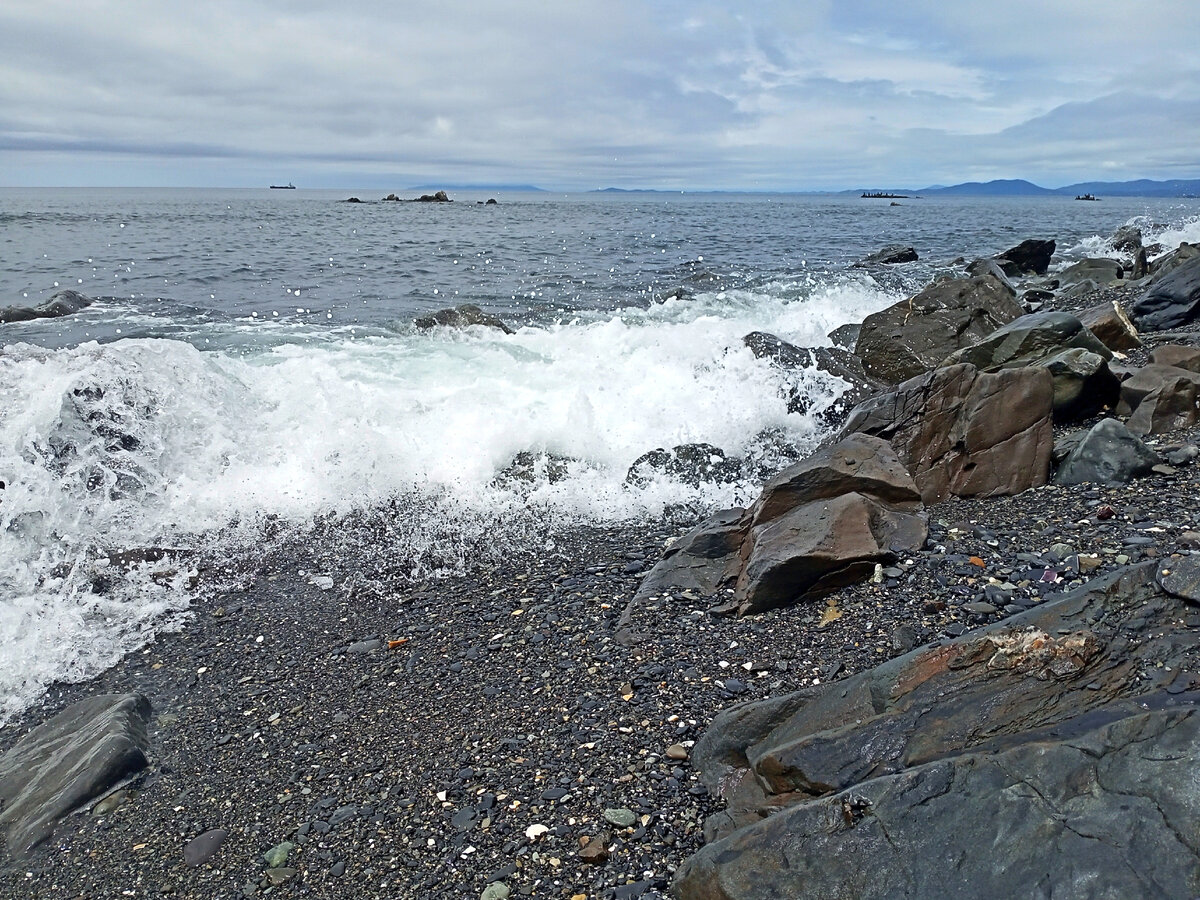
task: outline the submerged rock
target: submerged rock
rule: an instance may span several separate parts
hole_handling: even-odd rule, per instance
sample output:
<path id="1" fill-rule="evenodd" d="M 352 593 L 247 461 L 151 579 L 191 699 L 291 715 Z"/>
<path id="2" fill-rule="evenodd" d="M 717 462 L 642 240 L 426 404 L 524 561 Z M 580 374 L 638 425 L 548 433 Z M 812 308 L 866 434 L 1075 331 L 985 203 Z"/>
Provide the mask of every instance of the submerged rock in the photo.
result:
<path id="1" fill-rule="evenodd" d="M 464 304 L 457 307 L 442 309 L 430 315 L 417 318 L 413 322 L 418 329 L 429 329 L 439 326 L 465 328 L 475 325 L 481 325 L 500 330 L 507 334 L 515 334 L 514 330 L 497 317 L 484 312 L 480 307 L 474 304 Z"/>
<path id="2" fill-rule="evenodd" d="M 855 262 L 854 267 L 867 267 L 875 265 L 891 265 L 917 261 L 919 256 L 913 247 L 901 245 L 890 245 Z"/>
<path id="3" fill-rule="evenodd" d="M 54 318 L 73 314 L 93 304 L 93 299 L 73 290 L 57 291 L 47 302 L 34 307 L 11 306 L 0 310 L 0 323 L 24 321 L 40 318 Z"/>

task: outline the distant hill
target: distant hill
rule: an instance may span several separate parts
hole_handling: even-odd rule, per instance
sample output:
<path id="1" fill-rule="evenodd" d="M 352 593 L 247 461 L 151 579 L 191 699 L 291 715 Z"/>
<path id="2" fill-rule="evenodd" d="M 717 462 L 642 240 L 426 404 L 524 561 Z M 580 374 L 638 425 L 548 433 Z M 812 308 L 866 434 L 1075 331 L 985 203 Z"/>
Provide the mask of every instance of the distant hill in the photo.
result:
<path id="1" fill-rule="evenodd" d="M 1087 182 L 1073 184 L 1054 189 L 1044 188 L 1025 180 L 1014 179 L 985 182 L 970 182 L 944 187 L 929 187 L 916 192 L 928 196 L 1072 196 L 1091 194 L 1098 197 L 1111 196 L 1177 197 L 1200 196 L 1200 180 L 1180 180 L 1156 181 L 1145 179 L 1123 182 Z"/>
<path id="2" fill-rule="evenodd" d="M 921 193 L 942 195 L 1003 196 L 1024 196 L 1049 195 L 1057 192 L 1039 186 L 1025 180 L 1013 179 L 984 182 L 969 182 L 941 188 L 927 188 Z"/>

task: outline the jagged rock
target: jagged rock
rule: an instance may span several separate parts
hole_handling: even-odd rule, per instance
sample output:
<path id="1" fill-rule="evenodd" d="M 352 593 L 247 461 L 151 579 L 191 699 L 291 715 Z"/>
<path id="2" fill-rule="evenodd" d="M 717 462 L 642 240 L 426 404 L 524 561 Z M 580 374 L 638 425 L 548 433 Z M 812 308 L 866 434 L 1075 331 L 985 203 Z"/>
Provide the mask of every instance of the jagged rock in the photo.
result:
<path id="1" fill-rule="evenodd" d="M 1089 281 L 1098 286 L 1106 285 L 1123 278 L 1126 268 L 1117 260 L 1109 258 L 1088 258 L 1073 264 L 1059 274 L 1060 283 L 1065 286 Z"/>
<path id="2" fill-rule="evenodd" d="M 1118 302 L 1113 300 L 1091 308 L 1080 313 L 1079 320 L 1095 337 L 1111 350 L 1119 352 L 1136 348 L 1142 345 L 1135 327 Z"/>
<path id="3" fill-rule="evenodd" d="M 1190 260 L 1200 257 L 1200 245 L 1181 242 L 1178 248 L 1155 259 L 1150 265 L 1150 274 L 1156 278 L 1163 277 Z"/>
<path id="4" fill-rule="evenodd" d="M 1084 420 L 1116 406 L 1120 398 L 1121 382 L 1111 370 L 1105 357 L 1081 348 L 1069 348 L 1040 360 L 1035 364 L 1050 371 L 1053 381 L 1053 418 L 1056 423 L 1066 423 Z"/>
<path id="5" fill-rule="evenodd" d="M 1047 240 L 1029 239 L 1014 247 L 995 256 L 996 260 L 1006 260 L 1016 265 L 1021 273 L 1046 274 L 1052 256 L 1056 247 L 1055 240 Z"/>
<path id="6" fill-rule="evenodd" d="M 644 578 L 634 599 L 635 604 L 673 588 L 694 591 L 709 597 L 736 580 L 741 564 L 739 552 L 749 530 L 750 521 L 743 508 L 734 508 L 716 513 L 674 543 Z M 626 625 L 631 610 L 627 609 L 625 619 L 621 624 Z"/>
<path id="7" fill-rule="evenodd" d="M 481 325 L 500 330 L 507 334 L 515 334 L 513 330 L 499 318 L 486 313 L 476 304 L 464 304 L 457 307 L 444 309 L 427 316 L 420 317 L 414 320 L 415 326 L 421 329 L 429 329 L 439 326 L 465 328 L 475 325 Z"/>
<path id="8" fill-rule="evenodd" d="M 923 373 L 960 348 L 968 346 L 985 337 L 997 328 L 1021 315 L 1023 311 L 1008 286 L 991 275 L 968 278 L 953 278 L 935 282 L 913 297 L 867 317 L 862 324 L 855 352 L 861 358 L 866 372 L 874 378 L 893 384 Z"/>
<path id="9" fill-rule="evenodd" d="M 1109 242 L 1113 249 L 1119 252 L 1132 255 L 1143 248 L 1143 237 L 1140 227 L 1133 225 L 1124 225 L 1117 229 Z"/>
<path id="10" fill-rule="evenodd" d="M 1005 260 L 1001 260 L 985 258 L 974 259 L 967 267 L 966 271 L 969 276 L 978 277 L 990 275 L 1009 287 L 1015 295 L 1015 291 L 1009 279 L 1020 274 L 1019 268 Z M 1007 262 L 1007 267 L 1003 264 Z"/>
<path id="11" fill-rule="evenodd" d="M 656 474 L 662 474 L 693 486 L 703 483 L 726 483 L 735 481 L 742 475 L 742 462 L 735 458 L 730 458 L 719 448 L 707 443 L 693 443 L 675 446 L 670 451 L 659 448 L 642 455 L 630 466 L 625 481 L 634 484 L 645 484 Z"/>
<path id="12" fill-rule="evenodd" d="M 1165 382 L 1141 399 L 1127 423 L 1128 430 L 1139 435 L 1149 435 L 1160 434 L 1188 428 L 1200 421 L 1200 387 L 1193 378 L 1179 377 L 1173 380 Z"/>
<path id="13" fill-rule="evenodd" d="M 740 555 L 744 561 L 734 592 L 739 614 L 758 612 L 817 596 L 871 574 L 876 563 L 891 560 L 897 552 L 910 552 L 922 546 L 928 530 L 917 487 L 889 444 L 880 438 L 856 433 L 786 469 L 768 482 L 749 513 L 750 529 Z"/>
<path id="14" fill-rule="evenodd" d="M 1127 416 L 1132 414 L 1146 397 L 1163 386 L 1176 383 L 1180 379 L 1188 380 L 1200 387 L 1200 374 L 1181 367 L 1152 363 L 1134 371 L 1121 384 L 1119 402 L 1115 410 L 1116 414 Z"/>
<path id="15" fill-rule="evenodd" d="M 827 335 L 834 345 L 851 351 L 856 345 L 861 329 L 861 323 L 849 323 L 838 327 Z"/>
<path id="16" fill-rule="evenodd" d="M 569 477 L 569 466 L 577 461 L 571 458 L 545 452 L 525 450 L 516 454 L 507 466 L 497 474 L 495 482 L 502 485 L 520 482 L 531 484 L 544 481 L 553 485 Z"/>
<path id="17" fill-rule="evenodd" d="M 831 406 L 822 411 L 822 418 L 831 421 L 866 398 L 884 389 L 885 385 L 867 375 L 860 359 L 852 353 L 839 347 L 800 348 L 771 334 L 760 332 L 751 332 L 743 337 L 744 343 L 756 357 L 770 360 L 782 369 L 789 371 L 818 370 L 837 377 L 846 383 L 846 390 Z M 794 384 L 788 403 L 788 411 L 792 413 L 808 412 L 810 399 Z"/>
<path id="18" fill-rule="evenodd" d="M 57 291 L 47 302 L 34 307 L 11 306 L 0 310 L 0 323 L 24 321 L 40 318 L 57 318 L 75 313 L 93 304 L 93 299 L 73 290 Z"/>
<path id="19" fill-rule="evenodd" d="M 1139 280 L 1145 278 L 1150 272 L 1150 266 L 1148 261 L 1147 250 L 1144 248 L 1138 248 L 1135 253 L 1132 261 L 1131 270 L 1127 276 L 1132 280 Z"/>
<path id="20" fill-rule="evenodd" d="M 1054 295 L 1052 291 L 1038 288 L 1034 288 L 1025 291 L 1021 294 L 1020 299 L 1021 306 L 1025 311 L 1030 313 L 1040 311 L 1046 304 L 1054 300 Z"/>
<path id="21" fill-rule="evenodd" d="M 1135 301 L 1130 311 L 1132 317 L 1141 329 L 1164 330 L 1191 323 L 1200 313 L 1200 256 L 1192 258 L 1163 274 L 1156 274 L 1152 280 L 1149 288 Z"/>
<path id="22" fill-rule="evenodd" d="M 1123 484 L 1151 473 L 1153 467 L 1163 461 L 1122 423 L 1112 418 L 1100 421 L 1087 433 L 1055 473 L 1054 482 L 1061 485 L 1088 483 Z"/>
<path id="23" fill-rule="evenodd" d="M 911 246 L 895 245 L 890 245 L 865 257 L 854 264 L 855 267 L 867 267 L 875 265 L 887 265 L 905 263 L 919 260 L 917 252 Z"/>
<path id="24" fill-rule="evenodd" d="M 1119 571 L 1053 601 L 939 646 L 925 647 L 846 680 L 721 713 L 693 748 L 691 759 L 709 790 L 729 806 L 705 824 L 709 844 L 683 864 L 674 882 L 678 900 L 764 900 L 768 898 L 1021 897 L 1059 893 L 1104 896 L 1194 896 L 1200 888 L 1200 787 L 1194 777 L 1194 749 L 1200 738 L 1200 691 L 1177 690 L 1179 672 L 1194 664 L 1194 644 L 1186 633 L 1187 603 L 1159 589 L 1153 564 Z"/>
<path id="25" fill-rule="evenodd" d="M 141 695 L 108 695 L 95 696 L 74 704 L 20 738 L 0 759 L 0 826 L 6 830 L 8 850 L 19 857 L 50 836 L 56 821 L 147 766 L 149 701 Z"/>
<path id="26" fill-rule="evenodd" d="M 912 474 L 926 504 L 936 503 L 953 494 L 958 496 L 1014 494 L 1047 482 L 1052 444 L 1053 380 L 1048 370 L 1037 367 L 1010 369 L 988 374 L 979 372 L 973 365 L 961 364 L 929 371 L 859 405 L 850 414 L 841 434 L 864 433 L 886 438 Z"/>
<path id="27" fill-rule="evenodd" d="M 1200 373 L 1200 347 L 1175 344 L 1164 344 L 1151 351 L 1149 359 L 1151 364 L 1180 368 L 1191 372 Z"/>

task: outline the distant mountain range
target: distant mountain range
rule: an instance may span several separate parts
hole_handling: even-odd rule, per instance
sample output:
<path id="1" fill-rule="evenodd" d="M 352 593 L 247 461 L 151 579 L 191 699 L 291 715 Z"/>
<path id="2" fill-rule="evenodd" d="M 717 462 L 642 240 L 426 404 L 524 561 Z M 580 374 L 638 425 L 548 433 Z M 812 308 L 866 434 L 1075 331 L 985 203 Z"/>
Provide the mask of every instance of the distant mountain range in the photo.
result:
<path id="1" fill-rule="evenodd" d="M 1006 179 L 986 182 L 970 182 L 947 186 L 932 186 L 920 189 L 859 189 L 841 192 L 845 194 L 858 194 L 864 190 L 871 193 L 904 194 L 924 196 L 1076 196 L 1088 194 L 1098 197 L 1106 196 L 1141 197 L 1200 197 L 1200 180 L 1175 180 L 1157 181 L 1145 179 L 1120 182 L 1091 182 L 1077 183 L 1054 189 L 1045 188 L 1022 179 Z"/>

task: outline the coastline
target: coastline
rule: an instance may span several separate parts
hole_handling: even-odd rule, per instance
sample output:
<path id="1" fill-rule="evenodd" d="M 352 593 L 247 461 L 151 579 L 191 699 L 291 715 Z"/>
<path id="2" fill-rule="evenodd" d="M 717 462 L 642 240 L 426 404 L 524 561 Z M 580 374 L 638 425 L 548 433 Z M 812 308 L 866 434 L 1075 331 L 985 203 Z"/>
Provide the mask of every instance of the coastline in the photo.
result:
<path id="1" fill-rule="evenodd" d="M 1020 570 L 1022 554 L 1044 555 L 1056 543 L 1099 558 L 1097 568 L 1039 588 L 1035 604 L 1131 561 L 1166 554 L 1186 544 L 1200 476 L 1192 465 L 1117 487 L 1048 485 L 1011 497 L 952 499 L 930 508 L 931 540 L 883 581 L 844 587 L 823 600 L 738 619 L 710 617 L 711 599 L 676 591 L 670 601 L 637 608 L 634 624 L 641 640 L 629 647 L 615 640 L 617 620 L 667 540 L 687 531 L 680 523 L 654 522 L 557 534 L 555 551 L 523 555 L 414 588 L 363 589 L 374 580 L 358 559 L 321 559 L 320 544 L 301 537 L 257 562 L 240 590 L 201 596 L 184 631 L 163 635 L 90 683 L 62 686 L 0 733 L 3 752 L 29 727 L 76 700 L 100 692 L 142 691 L 153 702 L 151 764 L 103 814 L 71 815 L 29 859 L 0 864 L 0 893 L 17 898 L 169 894 L 193 898 L 277 895 L 393 897 L 479 896 L 501 882 L 517 896 L 665 897 L 672 872 L 702 844 L 701 824 L 715 806 L 686 760 L 676 759 L 723 708 L 855 674 L 919 645 L 1004 617 L 966 609 L 990 577 Z M 200 866 L 185 866 L 181 849 L 194 837 L 217 827 L 230 832 L 217 854 Z M 285 842 L 290 875 L 274 886 L 261 854 Z M 581 857 L 580 838 L 604 842 L 607 860 Z M 1200 440 L 1194 428 L 1153 439 L 1159 446 Z M 313 583 L 312 572 L 329 573 L 332 589 Z M 1111 295 L 1080 297 L 1080 308 Z"/>

